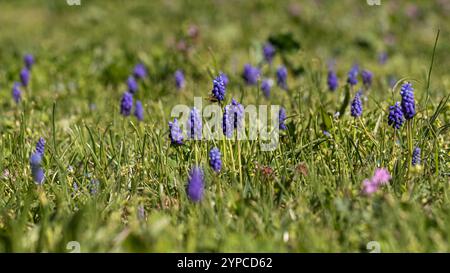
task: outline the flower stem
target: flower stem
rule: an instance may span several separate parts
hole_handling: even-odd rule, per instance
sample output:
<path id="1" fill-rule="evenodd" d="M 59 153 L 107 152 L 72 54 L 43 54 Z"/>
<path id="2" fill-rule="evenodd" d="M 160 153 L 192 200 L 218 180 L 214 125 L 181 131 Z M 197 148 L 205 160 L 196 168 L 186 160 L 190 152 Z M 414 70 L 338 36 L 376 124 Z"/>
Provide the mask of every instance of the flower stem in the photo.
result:
<path id="1" fill-rule="evenodd" d="M 241 145 L 240 141 L 236 140 L 236 141 L 238 148 L 238 161 L 239 169 L 239 173 L 240 183 L 242 187 L 243 185 L 242 168 L 241 157 Z"/>
<path id="2" fill-rule="evenodd" d="M 412 136 L 412 119 L 409 119 L 406 124 L 407 126 L 407 139 L 408 151 L 407 155 L 408 167 L 408 176 L 409 176 L 411 168 L 412 163 L 412 153 L 413 149 Z"/>

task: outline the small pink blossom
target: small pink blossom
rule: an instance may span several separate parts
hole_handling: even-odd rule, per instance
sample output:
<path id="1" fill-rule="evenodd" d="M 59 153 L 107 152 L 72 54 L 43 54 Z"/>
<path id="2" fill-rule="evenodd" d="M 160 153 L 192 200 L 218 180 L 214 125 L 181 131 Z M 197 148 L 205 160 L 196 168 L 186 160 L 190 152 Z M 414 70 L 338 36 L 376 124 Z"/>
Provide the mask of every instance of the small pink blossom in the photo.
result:
<path id="1" fill-rule="evenodd" d="M 365 179 L 363 182 L 363 188 L 362 192 L 366 195 L 371 195 L 377 191 L 381 185 L 383 185 L 387 184 L 392 177 L 391 176 L 387 170 L 383 168 L 379 168 L 377 169 L 376 169 L 373 177 L 369 180 L 370 179 Z"/>
<path id="2" fill-rule="evenodd" d="M 370 195 L 374 193 L 378 190 L 378 186 L 370 180 L 366 179 L 363 182 L 363 193 L 367 195 Z"/>
<path id="3" fill-rule="evenodd" d="M 373 177 L 372 178 L 373 183 L 375 183 L 379 185 L 383 185 L 388 183 L 391 178 L 391 176 L 387 170 L 383 168 L 379 168 L 377 169 L 376 169 Z"/>

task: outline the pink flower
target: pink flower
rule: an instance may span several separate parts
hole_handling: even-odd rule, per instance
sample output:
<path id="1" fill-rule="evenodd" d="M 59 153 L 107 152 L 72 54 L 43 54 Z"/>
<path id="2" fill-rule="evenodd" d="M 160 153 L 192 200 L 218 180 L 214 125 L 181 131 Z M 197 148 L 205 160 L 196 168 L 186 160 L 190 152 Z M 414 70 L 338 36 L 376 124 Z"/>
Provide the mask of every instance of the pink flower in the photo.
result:
<path id="1" fill-rule="evenodd" d="M 372 182 L 377 184 L 378 185 L 383 185 L 388 183 L 391 178 L 391 176 L 387 170 L 383 168 L 379 168 L 377 169 L 376 169 L 373 177 L 372 178 Z"/>
<path id="2" fill-rule="evenodd" d="M 371 180 L 365 179 L 363 182 L 363 193 L 366 195 L 370 195 L 374 193 L 378 190 L 378 185 L 372 182 Z"/>
<path id="3" fill-rule="evenodd" d="M 387 170 L 383 168 L 380 168 L 376 169 L 374 174 L 373 176 L 370 180 L 366 178 L 363 182 L 363 188 L 362 192 L 366 195 L 371 195 L 377 191 L 381 185 L 384 185 L 388 183 L 391 178 L 391 176 Z"/>

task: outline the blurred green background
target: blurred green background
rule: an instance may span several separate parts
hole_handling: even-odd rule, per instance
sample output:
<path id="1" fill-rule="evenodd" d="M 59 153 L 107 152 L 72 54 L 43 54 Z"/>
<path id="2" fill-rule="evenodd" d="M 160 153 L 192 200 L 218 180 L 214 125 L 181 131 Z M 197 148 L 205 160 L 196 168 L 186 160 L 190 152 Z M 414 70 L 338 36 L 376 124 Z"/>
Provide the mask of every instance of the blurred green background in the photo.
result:
<path id="1" fill-rule="evenodd" d="M 260 48 L 262 43 L 271 35 L 290 32 L 301 45 L 301 51 L 296 54 L 297 62 L 303 62 L 317 59 L 321 68 L 326 69 L 327 63 L 335 59 L 340 76 L 344 76 L 352 63 L 360 63 L 373 70 L 380 53 L 387 52 L 390 62 L 380 72 L 390 74 L 397 79 L 407 77 L 423 80 L 426 75 L 437 30 L 441 29 L 440 43 L 436 55 L 435 73 L 440 88 L 448 85 L 448 77 L 444 76 L 450 65 L 447 53 L 450 49 L 448 33 L 450 6 L 449 1 L 381 1 L 381 6 L 370 6 L 364 1 L 288 1 L 249 1 L 227 0 L 200 1 L 192 0 L 183 1 L 167 0 L 144 1 L 92 0 L 80 2 L 81 6 L 69 6 L 66 1 L 2 0 L 0 4 L 0 23 L 2 30 L 0 37 L 0 82 L 11 81 L 19 69 L 20 63 L 16 61 L 26 52 L 34 53 L 43 67 L 47 61 L 53 66 L 46 69 L 55 78 L 60 77 L 57 72 L 63 66 L 65 71 L 76 73 L 76 66 L 88 61 L 90 72 L 107 83 L 118 85 L 129 72 L 129 67 L 140 59 L 149 66 L 152 75 L 151 80 L 157 83 L 172 77 L 173 70 L 181 66 L 195 78 L 205 76 L 205 66 L 219 66 L 223 71 L 239 76 L 244 62 L 257 63 L 261 60 Z M 194 39 L 189 39 L 190 31 L 199 35 Z M 184 51 L 188 56 L 179 53 Z"/>
<path id="2" fill-rule="evenodd" d="M 370 6 L 364 1 L 288 1 L 249 1 L 227 0 L 200 1 L 192 0 L 182 1 L 166 0 L 144 1 L 92 0 L 80 2 L 81 6 L 69 6 L 66 1 L 2 0 L 0 4 L 0 23 L 2 30 L 0 37 L 0 89 L 9 90 L 21 66 L 20 59 L 25 52 L 34 53 L 43 73 L 41 82 L 54 82 L 60 80 L 67 84 L 76 77 L 81 78 L 77 83 L 81 89 L 95 89 L 95 84 L 100 83 L 121 93 L 124 81 L 135 63 L 141 61 L 147 65 L 151 73 L 150 83 L 157 97 L 171 92 L 164 84 L 172 81 L 173 72 L 180 67 L 187 73 L 189 91 L 197 92 L 199 79 L 211 79 L 207 72 L 210 67 L 223 71 L 238 79 L 244 63 L 261 63 L 261 45 L 271 36 L 289 33 L 300 45 L 300 50 L 293 53 L 292 62 L 303 71 L 307 67 L 326 71 L 328 64 L 335 61 L 339 77 L 344 78 L 352 64 L 357 63 L 384 77 L 377 77 L 389 87 L 387 82 L 406 77 L 418 81 L 423 90 L 437 30 L 441 30 L 440 41 L 436 54 L 434 70 L 435 83 L 432 98 L 441 98 L 450 83 L 446 73 L 450 68 L 448 53 L 450 49 L 448 33 L 450 4 L 448 0 L 428 1 L 381 1 L 381 6 Z M 379 54 L 388 53 L 388 65 L 378 66 Z M 57 89 L 48 85 L 46 89 Z"/>
<path id="3" fill-rule="evenodd" d="M 421 136 L 429 121 L 428 110 L 432 113 L 450 87 L 450 0 L 424 1 L 381 1 L 381 6 L 370 6 L 364 1 L 317 1 L 159 0 L 81 0 L 81 6 L 69 6 L 64 0 L 0 0 L 0 94 L 1 170 L 12 174 L 2 178 L 0 188 L 0 251 L 66 251 L 66 242 L 79 240 L 84 251 L 367 251 L 366 243 L 373 240 L 381 241 L 383 251 L 450 251 L 450 221 L 448 205 L 449 133 L 426 138 Z M 246 142 L 242 149 L 244 179 L 248 188 L 240 188 L 230 162 L 224 160 L 225 170 L 219 177 L 207 172 L 208 195 L 202 206 L 194 206 L 186 198 L 184 191 L 187 171 L 193 163 L 192 146 L 183 147 L 184 162 L 179 159 L 180 153 L 167 143 L 167 125 L 171 106 L 180 103 L 192 104 L 193 95 L 207 97 L 211 89 L 211 79 L 220 71 L 227 73 L 231 80 L 227 95 L 228 102 L 234 95 L 244 104 L 257 103 L 259 90 L 244 85 L 240 76 L 245 63 L 259 64 L 262 60 L 261 47 L 269 37 L 283 37 L 300 46 L 277 56 L 275 64 L 289 63 L 289 83 L 292 87 L 292 96 L 275 88 L 270 103 L 284 105 L 287 109 L 291 130 L 276 153 L 263 153 Z M 376 150 L 362 128 L 358 128 L 358 149 L 351 145 L 354 123 L 347 116 L 337 122 L 332 132 L 336 142 L 323 138 L 320 112 L 321 106 L 331 115 L 341 105 L 343 92 L 329 93 L 326 87 L 327 65 L 333 60 L 342 86 L 350 68 L 355 62 L 375 73 L 375 83 L 363 116 L 368 130 L 373 131 L 382 147 Z M 388 93 L 391 82 L 406 77 L 414 81 L 418 106 L 415 141 L 423 145 L 425 168 L 424 173 L 411 179 L 419 185 L 411 189 L 403 179 L 406 172 L 390 149 L 400 151 L 405 139 L 397 145 L 385 123 L 386 110 L 400 95 Z M 125 81 L 136 62 L 143 62 L 149 70 L 149 78 L 142 82 L 136 97 L 145 104 L 146 120 L 142 124 L 119 117 L 119 101 L 126 88 Z M 371 175 L 375 166 L 385 164 L 397 175 L 392 187 L 383 195 L 368 199 L 359 195 L 362 180 Z M 30 179 L 28 157 L 39 135 L 49 140 L 45 164 L 47 179 L 40 193 Z M 31 52 L 37 60 L 32 72 L 31 88 L 24 93 L 23 104 L 16 106 L 11 98 L 11 88 L 22 67 L 22 55 Z M 430 92 L 430 110 L 425 108 L 427 77 L 438 28 L 440 36 L 435 56 Z M 183 92 L 176 92 L 172 73 L 177 69 L 185 70 L 187 85 Z M 86 173 L 101 180 L 102 191 L 96 198 L 89 195 L 90 178 Z M 262 166 L 271 166 L 278 176 L 272 180 L 263 177 L 253 160 Z M 433 126 L 443 128 L 450 120 L 448 105 Z M 309 176 L 299 175 L 295 168 L 305 161 L 309 167 Z M 71 198 L 73 181 L 79 182 L 80 194 Z M 202 143 L 201 160 L 206 165 L 207 144 Z M 380 66 L 379 55 L 385 51 L 388 56 L 387 64 Z M 144 221 L 138 217 L 138 209 L 143 206 L 148 216 Z M 264 67 L 264 73 L 274 75 L 273 68 Z M 68 165 L 74 166 L 74 172 L 66 171 Z M 282 185 L 289 190 L 280 195 Z"/>

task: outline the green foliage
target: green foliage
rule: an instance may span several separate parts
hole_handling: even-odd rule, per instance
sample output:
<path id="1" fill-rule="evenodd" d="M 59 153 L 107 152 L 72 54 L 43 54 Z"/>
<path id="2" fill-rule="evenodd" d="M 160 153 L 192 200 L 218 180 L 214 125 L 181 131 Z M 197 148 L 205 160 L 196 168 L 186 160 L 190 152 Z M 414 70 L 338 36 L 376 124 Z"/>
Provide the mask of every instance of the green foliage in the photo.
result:
<path id="1" fill-rule="evenodd" d="M 411 4 L 383 1 L 380 7 L 370 7 L 362 1 L 281 1 L 123 1 L 115 0 L 81 1 L 82 6 L 66 6 L 63 1 L 33 1 L 18 0 L 0 2 L 0 180 L 0 252 L 69 252 L 68 242 L 79 241 L 82 252 L 191 252 L 195 251 L 284 252 L 367 252 L 367 242 L 378 241 L 382 252 L 450 251 L 449 177 L 450 173 L 449 36 L 449 9 L 430 1 L 415 4 L 420 12 L 415 16 L 409 14 Z M 194 95 L 203 97 L 203 107 L 207 106 L 213 79 L 220 70 L 231 79 L 227 89 L 226 104 L 234 97 L 244 105 L 253 104 L 283 105 L 286 109 L 288 130 L 281 132 L 277 150 L 269 152 L 261 151 L 259 141 L 189 141 L 181 147 L 170 146 L 167 123 L 173 106 L 180 104 L 192 106 Z M 412 121 L 410 133 L 404 128 L 395 131 L 386 123 L 388 107 L 400 99 L 399 87 L 392 91 L 389 81 L 391 77 L 410 80 L 414 83 L 418 114 Z M 125 118 L 119 115 L 119 101 L 126 88 L 126 79 L 137 62 L 145 63 L 150 76 L 140 83 L 135 98 L 141 100 L 145 109 L 145 120 L 140 123 L 133 117 Z M 284 63 L 289 69 L 287 92 L 275 85 L 268 100 L 262 96 L 260 88 L 245 86 L 241 77 L 244 63 L 260 64 L 264 77 L 275 79 L 275 68 Z M 349 114 L 349 103 L 355 92 L 345 85 L 348 70 L 355 63 L 374 72 L 374 85 L 364 92 L 362 119 L 353 119 Z M 11 97 L 11 90 L 21 68 L 23 54 L 29 52 L 36 56 L 29 89 L 23 89 L 23 101 L 16 106 Z M 201 164 L 205 171 L 205 199 L 196 205 L 185 196 L 188 172 L 194 164 Z M 47 140 L 43 166 L 46 178 L 42 188 L 33 183 L 28 158 L 41 135 Z M 361 194 L 363 180 L 371 177 L 377 167 L 386 167 L 394 178 L 371 197 Z M 218 175 L 208 167 L 208 151 L 217 146 L 222 153 L 223 169 Z M 272 66 L 262 63 L 261 45 L 269 39 L 279 50 Z M 327 64 L 333 59 L 339 80 L 339 89 L 330 93 L 326 87 Z M 422 148 L 422 166 L 409 169 L 410 144 Z M 178 69 L 185 71 L 186 85 L 184 90 L 176 91 L 172 73 Z M 377 54 L 385 50 L 389 57 L 385 66 L 378 63 Z M 93 179 L 100 181 L 97 194 L 91 194 Z M 434 53 L 433 47 L 438 26 L 442 31 Z M 196 26 L 199 35 L 192 35 Z"/>

